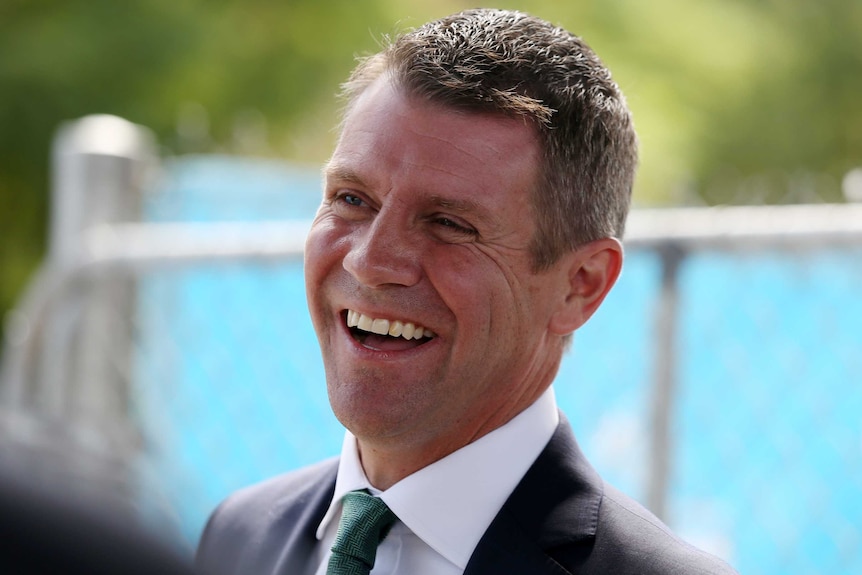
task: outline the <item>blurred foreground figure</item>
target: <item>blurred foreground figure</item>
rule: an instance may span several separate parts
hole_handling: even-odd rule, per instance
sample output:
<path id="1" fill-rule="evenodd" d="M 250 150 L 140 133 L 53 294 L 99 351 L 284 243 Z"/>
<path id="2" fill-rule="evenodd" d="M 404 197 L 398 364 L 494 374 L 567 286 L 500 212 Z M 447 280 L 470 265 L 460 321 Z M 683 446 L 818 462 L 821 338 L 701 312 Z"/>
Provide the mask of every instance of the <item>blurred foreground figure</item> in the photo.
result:
<path id="1" fill-rule="evenodd" d="M 199 546 L 198 562 L 209 570 L 229 574 L 484 574 L 557 573 L 610 574 L 733 573 L 725 563 L 682 542 L 644 508 L 602 481 L 580 452 L 567 422 L 557 409 L 551 385 L 573 333 L 593 315 L 617 279 L 623 261 L 622 236 L 636 164 L 636 137 L 624 98 L 599 59 L 580 39 L 543 21 L 517 12 L 475 9 L 435 21 L 401 37 L 357 67 L 345 86 L 347 106 L 338 144 L 325 170 L 324 198 L 307 240 L 305 265 L 308 302 L 322 352 L 331 407 L 347 429 L 341 457 L 252 486 L 231 496 L 212 515 Z"/>
<path id="2" fill-rule="evenodd" d="M 36 474 L 30 477 L 29 468 L 17 466 L 18 458 L 9 457 L 9 446 L 0 445 L 0 538 L 0 573 L 12 575 L 44 575 L 48 574 L 81 575 L 192 575 L 192 569 L 174 550 L 167 547 L 144 530 L 133 516 L 114 505 L 112 498 L 84 497 L 62 482 L 47 482 Z"/>

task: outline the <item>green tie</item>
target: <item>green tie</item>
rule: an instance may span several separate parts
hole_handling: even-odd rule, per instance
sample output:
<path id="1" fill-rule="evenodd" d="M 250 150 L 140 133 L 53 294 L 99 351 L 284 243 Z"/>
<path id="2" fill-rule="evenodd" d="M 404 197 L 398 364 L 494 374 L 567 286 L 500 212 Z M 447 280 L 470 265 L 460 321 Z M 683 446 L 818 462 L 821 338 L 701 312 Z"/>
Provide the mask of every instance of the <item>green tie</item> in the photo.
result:
<path id="1" fill-rule="evenodd" d="M 395 515 L 382 500 L 364 490 L 348 492 L 342 499 L 343 509 L 327 570 L 327 575 L 368 575 L 375 562 L 376 548 L 385 537 L 396 519 Z"/>

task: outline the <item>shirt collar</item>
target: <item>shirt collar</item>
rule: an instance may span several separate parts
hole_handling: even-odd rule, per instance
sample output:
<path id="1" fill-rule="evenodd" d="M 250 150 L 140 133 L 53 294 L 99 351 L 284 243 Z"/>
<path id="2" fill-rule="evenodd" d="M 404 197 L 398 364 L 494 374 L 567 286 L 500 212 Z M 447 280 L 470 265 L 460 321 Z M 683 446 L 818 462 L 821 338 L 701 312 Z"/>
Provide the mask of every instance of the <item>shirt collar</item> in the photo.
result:
<path id="1" fill-rule="evenodd" d="M 440 460 L 414 473 L 382 492 L 371 487 L 361 465 L 355 438 L 349 431 L 345 434 L 333 499 L 317 531 L 317 538 L 322 539 L 328 525 L 340 513 L 342 496 L 352 490 L 367 489 L 381 498 L 407 527 L 430 547 L 463 570 L 477 544 L 507 499 L 553 435 L 559 420 L 553 389 L 549 387 L 534 403 L 507 423 Z"/>

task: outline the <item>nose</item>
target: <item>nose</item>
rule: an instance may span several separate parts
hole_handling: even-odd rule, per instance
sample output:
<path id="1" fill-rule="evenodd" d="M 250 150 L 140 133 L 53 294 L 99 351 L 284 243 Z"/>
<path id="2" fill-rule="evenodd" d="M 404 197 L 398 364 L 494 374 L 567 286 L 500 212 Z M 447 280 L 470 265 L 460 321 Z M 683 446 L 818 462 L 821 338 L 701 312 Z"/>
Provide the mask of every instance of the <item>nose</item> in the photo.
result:
<path id="1" fill-rule="evenodd" d="M 369 224 L 358 231 L 350 248 L 343 260 L 343 267 L 361 283 L 369 287 L 398 286 L 413 286 L 419 281 L 421 274 L 420 254 L 415 237 L 411 239 L 408 227 L 381 212 Z"/>

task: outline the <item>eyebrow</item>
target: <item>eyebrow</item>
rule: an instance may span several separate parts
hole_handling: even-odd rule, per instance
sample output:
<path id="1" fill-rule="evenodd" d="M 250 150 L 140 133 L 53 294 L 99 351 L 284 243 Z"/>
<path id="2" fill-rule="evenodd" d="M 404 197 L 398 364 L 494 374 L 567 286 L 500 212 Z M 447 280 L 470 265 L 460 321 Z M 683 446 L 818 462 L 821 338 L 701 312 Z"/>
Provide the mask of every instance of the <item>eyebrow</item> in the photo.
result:
<path id="1" fill-rule="evenodd" d="M 342 182 L 347 182 L 356 184 L 362 187 L 366 187 L 364 180 L 352 169 L 342 164 L 334 163 L 327 163 L 322 170 L 326 180 L 333 179 Z"/>
<path id="2" fill-rule="evenodd" d="M 464 199 L 456 199 L 444 197 L 438 195 L 434 195 L 429 198 L 429 203 L 433 205 L 460 213 L 473 212 L 481 216 L 486 212 L 485 208 L 475 201 Z"/>

